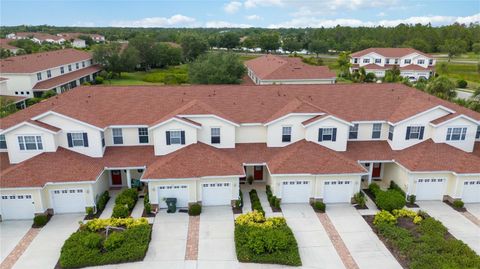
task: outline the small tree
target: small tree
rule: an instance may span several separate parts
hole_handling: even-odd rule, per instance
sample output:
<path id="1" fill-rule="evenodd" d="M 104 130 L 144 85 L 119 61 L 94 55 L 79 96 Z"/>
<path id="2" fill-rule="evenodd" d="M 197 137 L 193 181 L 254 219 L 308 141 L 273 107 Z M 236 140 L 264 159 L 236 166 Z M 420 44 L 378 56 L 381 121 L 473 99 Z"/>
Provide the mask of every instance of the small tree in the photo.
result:
<path id="1" fill-rule="evenodd" d="M 446 77 L 442 76 L 440 76 L 430 83 L 429 84 L 426 89 L 427 92 L 443 99 L 450 100 L 451 100 L 456 97 L 455 84 Z"/>
<path id="2" fill-rule="evenodd" d="M 448 53 L 448 60 L 450 63 L 451 58 L 460 54 L 466 52 L 467 46 L 466 42 L 462 40 L 456 39 L 449 39 L 445 41 L 441 48 L 443 51 Z"/>
<path id="3" fill-rule="evenodd" d="M 328 43 L 322 40 L 315 40 L 311 41 L 308 48 L 310 52 L 315 53 L 317 58 L 318 58 L 320 53 L 324 53 L 328 52 Z"/>
<path id="4" fill-rule="evenodd" d="M 298 51 L 302 49 L 302 43 L 293 38 L 288 38 L 284 40 L 283 41 L 282 49 L 285 51 L 289 51 L 291 53 Z"/>
<path id="5" fill-rule="evenodd" d="M 218 46 L 222 48 L 227 48 L 228 50 L 232 49 L 236 47 L 240 44 L 240 39 L 239 35 L 233 32 L 228 32 L 219 36 L 218 41 Z"/>
<path id="6" fill-rule="evenodd" d="M 18 110 L 13 100 L 8 98 L 4 96 L 0 96 L 0 118 L 2 118 L 14 113 Z"/>
<path id="7" fill-rule="evenodd" d="M 277 50 L 280 46 L 280 38 L 278 33 L 264 33 L 259 36 L 258 40 L 258 44 L 260 48 L 264 51 L 269 52 Z"/>
<path id="8" fill-rule="evenodd" d="M 242 78 L 246 72 L 246 70 L 238 55 L 231 53 L 211 53 L 202 55 L 189 66 L 189 76 L 192 83 L 201 84 L 236 84 L 240 83 Z"/>
<path id="9" fill-rule="evenodd" d="M 480 43 L 474 43 L 472 46 L 472 51 L 476 54 L 480 54 Z"/>
<path id="10" fill-rule="evenodd" d="M 351 65 L 350 60 L 350 52 L 346 51 L 348 52 L 341 52 L 338 57 L 337 61 L 337 65 L 340 71 L 340 74 L 338 74 L 342 77 L 347 77 L 350 73 L 350 69 Z"/>
<path id="11" fill-rule="evenodd" d="M 200 35 L 188 33 L 189 34 L 185 34 L 180 37 L 180 42 L 182 49 L 183 53 L 183 57 L 188 61 L 192 61 L 195 59 L 200 55 L 204 53 L 208 50 L 208 46 L 209 46 L 206 40 L 202 37 Z"/>

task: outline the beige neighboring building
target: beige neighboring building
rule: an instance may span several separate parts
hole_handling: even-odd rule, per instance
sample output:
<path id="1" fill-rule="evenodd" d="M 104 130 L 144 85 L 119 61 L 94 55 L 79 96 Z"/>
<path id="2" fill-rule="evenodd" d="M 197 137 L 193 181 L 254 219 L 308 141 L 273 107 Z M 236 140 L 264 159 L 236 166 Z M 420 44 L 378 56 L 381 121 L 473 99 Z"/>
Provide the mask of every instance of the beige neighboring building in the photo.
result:
<path id="1" fill-rule="evenodd" d="M 16 39 L 14 40 L 23 39 L 28 39 L 32 40 L 32 41 L 40 44 L 45 42 L 50 43 L 59 44 L 63 44 L 66 40 L 62 37 L 59 36 L 46 33 L 38 32 L 19 32 L 15 33 L 12 33 L 5 36 L 9 39 Z"/>

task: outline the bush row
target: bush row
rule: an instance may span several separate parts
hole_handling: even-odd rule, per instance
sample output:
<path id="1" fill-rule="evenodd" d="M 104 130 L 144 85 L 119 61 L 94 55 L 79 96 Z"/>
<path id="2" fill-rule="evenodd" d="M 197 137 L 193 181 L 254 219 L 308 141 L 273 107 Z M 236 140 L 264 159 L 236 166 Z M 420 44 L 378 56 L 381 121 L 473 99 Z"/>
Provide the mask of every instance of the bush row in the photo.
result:
<path id="1" fill-rule="evenodd" d="M 374 195 L 376 205 L 382 210 L 391 211 L 395 209 L 401 209 L 406 205 L 405 194 L 403 191 L 401 192 L 396 189 L 390 189 L 386 191 L 381 190 L 379 186 L 375 183 L 369 185 L 370 192 Z"/>
<path id="2" fill-rule="evenodd" d="M 270 185 L 267 185 L 266 188 L 266 192 L 269 203 L 273 210 L 274 209 L 281 209 L 280 205 L 281 201 L 281 199 L 276 197 L 277 196 L 273 196 Z"/>
<path id="3" fill-rule="evenodd" d="M 125 218 L 129 216 L 135 205 L 138 199 L 138 191 L 135 189 L 126 189 L 117 195 L 117 196 L 115 200 L 115 205 L 113 209 L 112 217 L 115 218 Z"/>
<path id="4" fill-rule="evenodd" d="M 249 194 L 251 202 L 251 209 L 255 211 L 255 210 L 265 215 L 265 213 L 261 204 L 260 200 L 256 191 L 254 189 L 250 191 Z"/>

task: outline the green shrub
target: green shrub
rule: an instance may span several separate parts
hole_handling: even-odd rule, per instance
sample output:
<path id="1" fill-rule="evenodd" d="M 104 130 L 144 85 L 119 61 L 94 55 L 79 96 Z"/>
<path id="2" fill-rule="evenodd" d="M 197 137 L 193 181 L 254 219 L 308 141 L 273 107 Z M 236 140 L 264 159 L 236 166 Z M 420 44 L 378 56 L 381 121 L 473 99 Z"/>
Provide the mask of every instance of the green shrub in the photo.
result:
<path id="1" fill-rule="evenodd" d="M 134 207 L 138 199 L 138 191 L 135 189 L 126 189 L 117 195 L 117 196 L 115 200 L 115 207 L 118 205 L 125 205 L 127 206 L 129 211 L 133 210 Z"/>
<path id="2" fill-rule="evenodd" d="M 265 215 L 265 213 L 261 204 L 260 200 L 256 191 L 254 189 L 250 191 L 249 194 L 251 202 L 251 206 L 252 210 L 255 210 Z"/>
<path id="3" fill-rule="evenodd" d="M 92 207 L 86 207 L 86 214 L 90 216 L 94 214 L 94 208 Z"/>
<path id="4" fill-rule="evenodd" d="M 326 208 L 326 206 L 323 202 L 319 201 L 315 201 L 317 202 L 314 202 L 314 208 L 319 211 L 324 212 L 325 212 Z"/>
<path id="5" fill-rule="evenodd" d="M 460 200 L 456 200 L 453 202 L 453 206 L 456 208 L 463 208 L 464 206 L 464 202 Z"/>
<path id="6" fill-rule="evenodd" d="M 112 232 L 106 239 L 104 243 L 104 248 L 108 251 L 112 251 L 118 248 L 122 245 L 125 240 L 125 237 L 122 232 Z"/>
<path id="7" fill-rule="evenodd" d="M 100 248 L 103 239 L 101 235 L 97 233 L 87 233 L 82 239 L 82 244 L 86 247 L 91 249 Z"/>
<path id="8" fill-rule="evenodd" d="M 196 203 L 189 205 L 189 209 L 188 212 L 190 216 L 197 216 L 201 214 L 201 212 L 202 208 L 200 204 Z"/>
<path id="9" fill-rule="evenodd" d="M 375 198 L 376 196 L 378 191 L 382 191 L 381 190 L 378 184 L 374 183 L 371 183 L 368 188 L 370 191 L 374 196 Z"/>
<path id="10" fill-rule="evenodd" d="M 37 227 L 41 227 L 45 225 L 48 221 L 48 216 L 46 215 L 36 215 L 33 220 L 34 222 L 34 226 Z"/>
<path id="11" fill-rule="evenodd" d="M 383 210 L 375 214 L 373 222 L 374 225 L 387 224 L 393 225 L 396 224 L 397 220 L 397 218 L 389 212 L 384 210 Z"/>
<path id="12" fill-rule="evenodd" d="M 253 175 L 252 177 L 251 175 L 247 177 L 247 181 L 249 185 L 252 185 L 254 180 Z"/>
<path id="13" fill-rule="evenodd" d="M 389 189 L 391 190 L 395 190 L 402 194 L 405 198 L 406 197 L 406 193 L 393 181 L 392 182 L 391 180 Z"/>
<path id="14" fill-rule="evenodd" d="M 130 211 L 127 205 L 123 204 L 116 204 L 113 209 L 112 218 L 126 218 L 130 215 Z"/>
<path id="15" fill-rule="evenodd" d="M 417 229 L 421 234 L 428 235 L 434 235 L 442 237 L 446 234 L 447 230 L 447 228 L 439 221 L 435 219 L 430 217 L 423 220 L 417 228 Z"/>
<path id="16" fill-rule="evenodd" d="M 383 210 L 390 211 L 394 210 L 395 209 L 400 209 L 404 207 L 406 203 L 405 198 L 402 194 L 395 190 L 389 190 L 387 191 L 378 191 L 376 195 L 376 203 L 379 208 Z"/>
<path id="17" fill-rule="evenodd" d="M 239 193 L 240 205 L 243 209 L 244 202 L 243 197 L 243 193 L 240 189 Z"/>
<path id="18" fill-rule="evenodd" d="M 107 203 L 110 198 L 109 193 L 108 191 L 105 191 L 99 198 L 97 202 L 97 212 L 99 212 L 103 211 Z"/>
<path id="19" fill-rule="evenodd" d="M 409 195 L 408 197 L 408 201 L 410 205 L 411 205 L 415 204 L 416 200 L 416 196 L 414 195 Z"/>
<path id="20" fill-rule="evenodd" d="M 462 79 L 460 79 L 456 81 L 456 84 L 458 88 L 466 88 L 468 84 L 466 80 Z"/>
<path id="21" fill-rule="evenodd" d="M 95 84 L 103 84 L 104 80 L 104 77 L 103 77 L 99 75 L 95 77 Z"/>
<path id="22" fill-rule="evenodd" d="M 360 207 L 364 207 L 366 204 L 367 199 L 363 193 L 364 192 L 359 192 L 354 195 L 354 197 L 355 203 L 359 205 Z"/>
<path id="23" fill-rule="evenodd" d="M 280 206 L 281 200 L 278 198 L 274 196 L 274 207 L 276 208 L 280 208 Z"/>

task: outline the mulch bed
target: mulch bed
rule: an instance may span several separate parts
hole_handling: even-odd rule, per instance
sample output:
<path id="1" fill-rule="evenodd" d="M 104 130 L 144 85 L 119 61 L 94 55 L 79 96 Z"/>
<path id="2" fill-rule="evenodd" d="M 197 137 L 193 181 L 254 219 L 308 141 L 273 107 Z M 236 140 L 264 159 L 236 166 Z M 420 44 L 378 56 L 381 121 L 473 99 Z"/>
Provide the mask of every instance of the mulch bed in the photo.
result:
<path id="1" fill-rule="evenodd" d="M 369 198 L 370 198 L 372 202 L 373 200 L 374 204 L 376 200 L 375 201 L 375 197 L 373 193 L 368 189 L 364 189 L 362 190 L 368 197 Z"/>
<path id="2" fill-rule="evenodd" d="M 232 207 L 232 210 L 233 214 L 241 214 L 243 213 L 243 209 L 241 207 L 237 208 L 238 207 Z"/>
<path id="3" fill-rule="evenodd" d="M 53 215 L 52 214 L 48 214 L 46 215 L 47 217 L 47 223 L 46 221 L 45 225 L 39 226 L 35 225 L 35 223 L 32 224 L 31 228 L 41 228 L 45 226 L 49 222 Z"/>
<path id="4" fill-rule="evenodd" d="M 456 207 L 449 201 L 445 200 L 444 203 L 448 205 L 455 210 L 459 212 L 465 212 L 468 210 L 464 207 L 460 208 Z"/>
<path id="5" fill-rule="evenodd" d="M 406 205 L 407 208 L 419 208 L 419 205 L 415 204 L 417 203 L 411 204 L 407 202 Z"/>
<path id="6" fill-rule="evenodd" d="M 86 215 L 84 218 L 84 220 L 91 220 L 97 218 L 99 218 L 105 208 L 101 210 L 97 210 L 97 212 L 95 214 L 91 215 Z M 105 204 L 106 206 L 108 202 L 111 198 L 112 197 L 110 197 L 109 197 Z"/>
<path id="7" fill-rule="evenodd" d="M 149 212 L 151 213 L 146 213 L 145 208 L 142 213 L 142 217 L 155 217 L 156 215 L 155 213 Z"/>
<path id="8" fill-rule="evenodd" d="M 282 209 L 280 208 L 272 207 L 271 205 L 272 212 L 282 212 Z"/>
<path id="9" fill-rule="evenodd" d="M 325 213 L 325 211 L 320 210 L 314 207 L 313 204 L 310 204 L 312 208 L 314 211 L 314 212 L 319 213 Z"/>
<path id="10" fill-rule="evenodd" d="M 368 209 L 368 206 L 367 205 L 361 206 L 357 204 L 354 206 L 357 210 L 363 210 Z"/>

